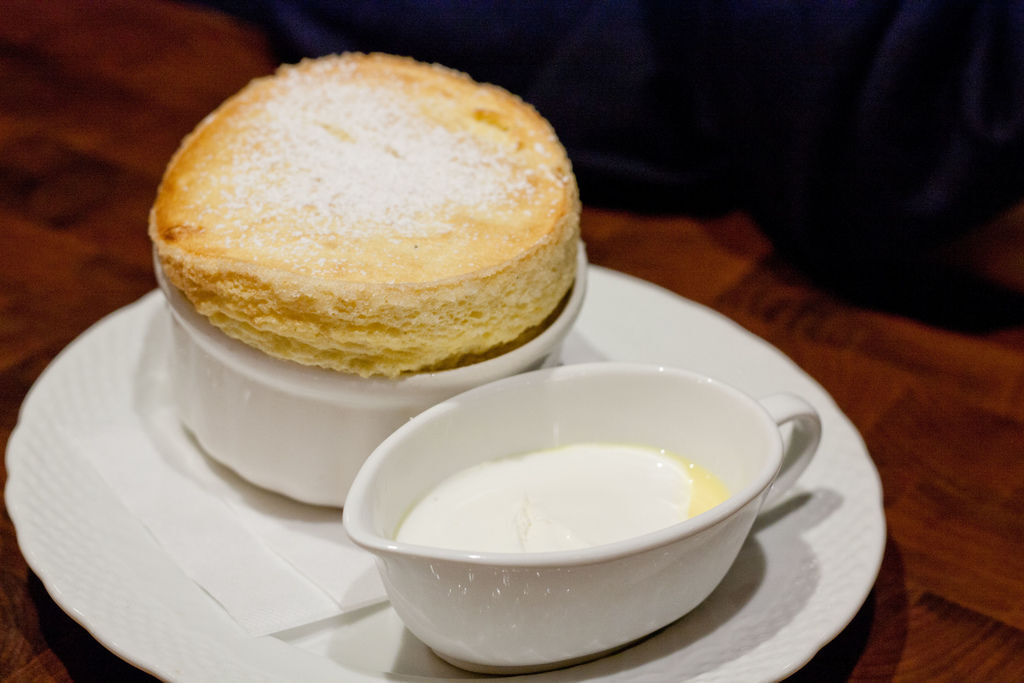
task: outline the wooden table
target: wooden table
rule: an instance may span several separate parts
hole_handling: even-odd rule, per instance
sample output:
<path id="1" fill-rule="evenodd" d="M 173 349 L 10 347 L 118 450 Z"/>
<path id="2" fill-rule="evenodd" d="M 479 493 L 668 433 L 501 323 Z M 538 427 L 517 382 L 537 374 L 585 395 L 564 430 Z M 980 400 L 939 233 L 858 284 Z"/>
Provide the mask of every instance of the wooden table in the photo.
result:
<path id="1" fill-rule="evenodd" d="M 1024 680 L 1024 326 L 1020 321 L 969 331 L 946 328 L 897 313 L 858 307 L 817 286 L 782 259 L 750 220 L 739 214 L 708 220 L 587 208 L 582 219 L 591 261 L 638 276 L 723 313 L 784 351 L 827 389 L 863 435 L 883 479 L 889 536 L 877 585 L 856 617 L 796 678 L 810 680 Z M 53 356 L 98 318 L 133 301 L 154 287 L 145 227 L 148 209 L 164 165 L 183 135 L 226 96 L 276 65 L 266 40 L 258 31 L 214 12 L 185 5 L 129 0 L 6 0 L 0 24 L 0 442 L 6 444 L 26 392 Z M 9 515 L 0 519 L 0 676 L 21 680 L 127 680 L 147 677 L 105 650 L 58 608 L 23 561 Z M 980 246 L 973 254 L 996 253 L 1011 273 L 1024 268 L 1021 230 L 1002 224 L 1000 243 Z M 981 270 L 999 267 L 980 257 L 973 263 Z"/>

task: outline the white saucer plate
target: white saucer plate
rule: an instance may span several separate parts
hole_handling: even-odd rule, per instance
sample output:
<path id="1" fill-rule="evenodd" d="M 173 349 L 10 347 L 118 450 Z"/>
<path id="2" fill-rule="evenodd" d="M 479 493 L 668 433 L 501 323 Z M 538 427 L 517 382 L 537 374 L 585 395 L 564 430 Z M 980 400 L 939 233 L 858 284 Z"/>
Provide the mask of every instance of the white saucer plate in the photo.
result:
<path id="1" fill-rule="evenodd" d="M 132 517 L 75 446 L 75 438 L 98 423 L 133 412 L 132 385 L 142 362 L 153 362 L 142 345 L 148 329 L 165 310 L 156 292 L 98 322 L 58 356 L 30 391 L 8 445 L 6 500 L 24 557 L 57 603 L 112 652 L 165 680 L 369 681 L 474 678 L 438 660 L 406 630 L 388 605 L 378 605 L 274 636 L 248 637 L 210 597 L 184 575 L 136 519 Z M 788 496 L 761 516 L 731 571 L 708 600 L 686 617 L 624 651 L 571 669 L 525 677 L 531 680 L 691 680 L 696 681 L 777 680 L 799 669 L 851 621 L 868 595 L 879 571 L 886 537 L 880 480 L 862 439 L 828 394 L 780 351 L 715 312 L 645 282 L 592 265 L 587 302 L 562 354 L 565 363 L 604 359 L 655 363 L 688 368 L 722 379 L 756 396 L 790 390 L 811 402 L 822 416 L 824 437 L 817 457 Z"/>

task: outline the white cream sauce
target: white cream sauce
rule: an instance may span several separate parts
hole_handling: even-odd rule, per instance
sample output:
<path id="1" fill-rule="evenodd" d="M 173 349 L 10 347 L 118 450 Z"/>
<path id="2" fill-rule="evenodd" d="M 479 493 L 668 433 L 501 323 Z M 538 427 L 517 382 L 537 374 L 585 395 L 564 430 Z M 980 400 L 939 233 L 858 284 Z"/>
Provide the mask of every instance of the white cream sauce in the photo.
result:
<path id="1" fill-rule="evenodd" d="M 721 503 L 729 494 L 723 484 L 707 470 L 675 454 L 653 448 L 629 445 L 590 443 L 572 445 L 491 460 L 456 473 L 440 483 L 411 510 L 396 533 L 396 540 L 430 546 L 481 552 L 539 552 L 583 548 L 626 539 L 675 524 Z"/>

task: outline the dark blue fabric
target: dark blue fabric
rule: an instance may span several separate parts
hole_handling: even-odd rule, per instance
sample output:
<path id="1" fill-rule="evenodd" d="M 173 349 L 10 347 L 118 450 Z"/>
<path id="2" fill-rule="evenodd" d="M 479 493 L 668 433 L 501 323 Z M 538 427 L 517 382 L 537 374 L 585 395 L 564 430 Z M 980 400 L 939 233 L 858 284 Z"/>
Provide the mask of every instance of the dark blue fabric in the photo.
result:
<path id="1" fill-rule="evenodd" d="M 350 50 L 388 52 L 439 62 L 502 85 L 531 102 L 552 122 L 571 155 L 586 204 L 623 205 L 642 210 L 722 211 L 735 208 L 750 211 L 778 247 L 817 275 L 846 283 L 884 274 L 900 279 L 925 250 L 994 216 L 1024 196 L 1024 3 L 979 1 L 697 0 L 546 0 L 459 2 L 429 1 L 207 0 L 259 22 L 275 40 L 284 61 Z"/>

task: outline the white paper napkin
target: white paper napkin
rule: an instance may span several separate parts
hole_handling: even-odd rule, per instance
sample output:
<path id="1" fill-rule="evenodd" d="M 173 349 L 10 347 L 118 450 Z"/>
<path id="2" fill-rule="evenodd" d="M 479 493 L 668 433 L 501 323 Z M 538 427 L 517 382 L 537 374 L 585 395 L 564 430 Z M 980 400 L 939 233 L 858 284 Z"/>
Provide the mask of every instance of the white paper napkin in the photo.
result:
<path id="1" fill-rule="evenodd" d="M 343 530 L 340 509 L 306 505 L 251 485 L 204 455 L 180 424 L 172 407 L 161 345 L 150 343 L 167 335 L 148 334 L 141 345 L 134 395 L 126 396 L 124 410 L 116 411 L 107 422 L 95 424 L 88 434 L 75 433 L 74 446 L 87 457 L 124 505 L 146 528 L 183 571 L 225 609 L 245 631 L 254 636 L 270 634 L 311 623 L 387 599 L 371 555 L 352 544 Z M 165 324 L 161 315 L 152 320 L 154 326 Z"/>

